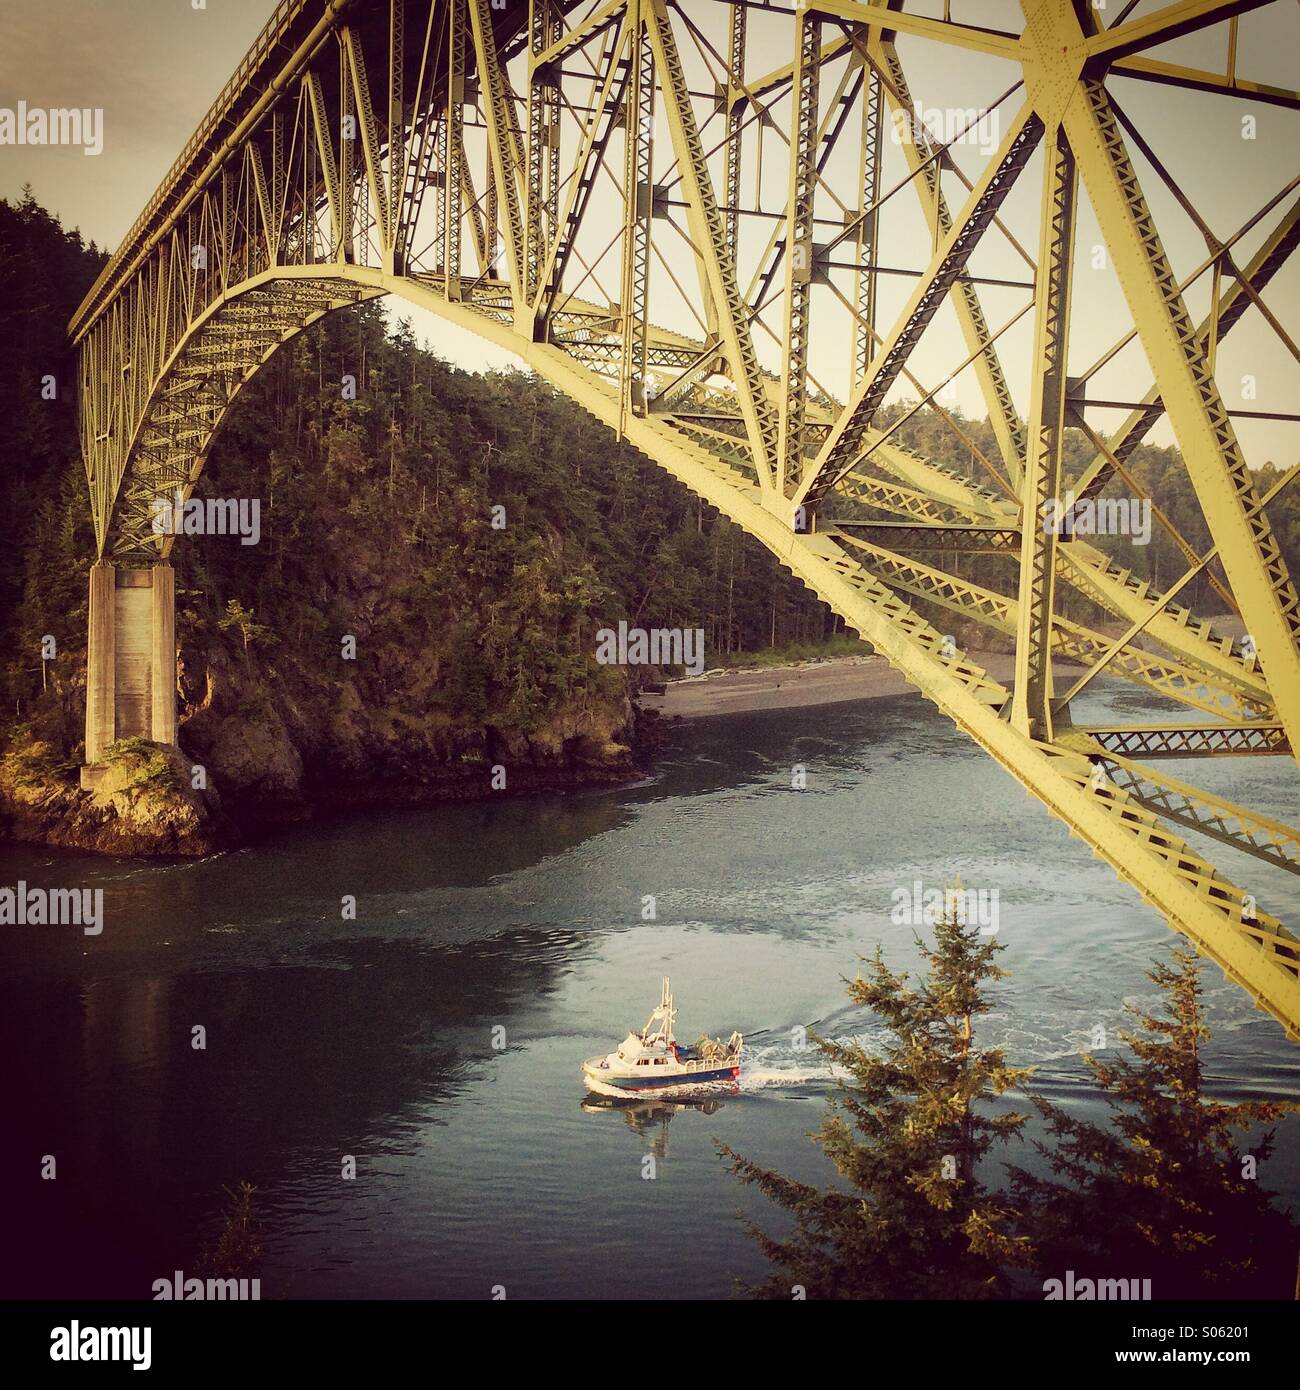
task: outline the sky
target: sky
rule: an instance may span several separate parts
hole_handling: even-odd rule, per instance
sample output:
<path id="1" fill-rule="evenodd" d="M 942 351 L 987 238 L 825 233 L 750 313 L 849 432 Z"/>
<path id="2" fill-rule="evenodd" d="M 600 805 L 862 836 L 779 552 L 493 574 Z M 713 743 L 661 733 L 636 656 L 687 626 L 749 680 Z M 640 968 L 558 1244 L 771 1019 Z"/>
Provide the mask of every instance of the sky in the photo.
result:
<path id="1" fill-rule="evenodd" d="M 12 198 L 30 181 L 38 200 L 91 241 L 114 249 L 273 9 L 272 0 L 0 0 L 0 108 L 77 106 L 103 109 L 103 152 L 92 158 L 78 148 L 0 146 L 0 196 Z M 1294 176 L 1300 115 L 1280 108 L 1117 79 L 1110 88 L 1219 236 L 1226 236 Z M 939 116 L 986 106 L 1019 75 L 1005 64 L 942 45 L 902 37 L 898 46 L 921 107 Z M 1252 309 L 1221 351 L 1218 380 L 1229 408 L 1291 411 L 1300 395 L 1300 369 Z M 1084 194 L 1080 203 L 1070 370 L 1077 375 L 1131 324 L 1112 265 L 1097 265 L 1092 250 L 1101 240 Z M 1289 86 L 1300 45 L 1300 6 L 1282 5 L 1241 19 L 1237 71 L 1258 80 Z M 836 396 L 844 393 L 850 322 L 828 291 L 815 291 L 812 371 Z M 1142 158 L 1134 157 L 1176 273 L 1181 276 L 1204 259 L 1204 243 Z M 690 286 L 695 272 L 689 250 L 656 222 L 665 257 L 652 282 L 657 323 L 692 330 L 693 310 L 670 281 Z M 406 304 L 393 311 L 411 319 L 417 336 L 469 370 L 508 365 L 511 355 Z M 900 267 L 923 267 L 930 249 L 913 193 L 906 188 L 884 212 L 882 257 Z M 942 311 L 910 363 L 923 382 L 936 383 L 965 356 L 951 311 Z M 1237 427 L 1248 461 L 1290 463 L 1296 455 L 1295 426 L 1239 419 Z M 1134 344 L 1093 380 L 1090 395 L 1127 400 L 1139 397 L 1151 378 L 1141 348 Z M 1004 207 L 1004 219 L 1032 257 L 1037 255 L 1036 222 L 1042 161 L 1035 158 Z M 1027 279 L 1027 267 L 1002 237 L 991 232 L 976 251 L 971 270 L 995 278 Z M 1202 67 L 1222 66 L 1225 28 L 1169 44 L 1153 55 Z M 751 71 L 789 58 L 788 30 L 758 14 L 751 23 Z M 1020 411 L 1032 332 L 1028 314 L 998 342 Z M 1019 30 L 1018 8 L 1007 0 L 951 0 L 954 18 Z M 785 146 L 765 135 L 761 192 L 768 208 L 784 202 Z M 1277 278 L 1264 299 L 1286 324 L 1300 298 L 1300 266 L 1293 264 Z M 982 290 L 989 324 L 997 326 L 1026 301 L 1023 290 Z M 965 371 L 945 400 L 973 417 L 985 414 L 972 371 Z M 613 190 L 608 187 L 592 205 L 593 260 L 612 224 Z M 901 308 L 915 281 L 902 276 L 882 278 L 883 321 Z M 756 223 L 742 234 L 740 283 L 748 284 L 766 232 Z M 777 360 L 782 322 L 779 306 L 755 342 L 768 365 Z M 855 161 L 837 158 L 827 168 L 827 182 L 847 200 Z M 681 28 L 679 38 L 692 86 L 709 82 L 702 60 Z M 971 178 L 979 174 L 989 149 L 973 142 L 954 151 Z M 719 4 L 687 5 L 721 48 Z M 1208 308 L 1208 276 L 1187 297 L 1194 320 Z M 901 150 L 886 148 L 885 186 L 902 176 Z M 672 178 L 663 152 L 670 145 L 660 117 L 657 178 Z M 1097 410 L 1089 419 L 1104 432 L 1120 424 L 1124 414 Z M 618 293 L 613 258 L 597 268 L 611 299 Z M 943 0 L 911 0 L 908 9 L 939 14 Z M 1265 223 L 1240 246 L 1244 262 L 1271 223 Z M 963 190 L 949 177 L 949 202 L 959 207 Z M 1137 16 L 1156 11 L 1163 0 L 1142 0 Z M 1164 424 L 1150 436 L 1159 444 L 1173 441 Z M 752 151 L 746 173 L 751 194 L 757 184 Z M 823 72 L 823 94 L 835 84 L 837 68 Z M 1242 116 L 1256 117 L 1252 138 L 1244 138 Z M 717 123 L 704 129 L 706 146 L 717 140 Z M 781 123 L 789 103 L 773 108 Z M 903 382 L 894 395 L 916 394 Z"/>
<path id="2" fill-rule="evenodd" d="M 21 98 L 30 106 L 100 108 L 104 113 L 104 148 L 99 156 L 86 156 L 79 148 L 0 146 L 0 196 L 13 200 L 28 181 L 41 204 L 102 248 L 115 249 L 274 10 L 274 0 L 201 0 L 132 0 L 0 0 L 0 107 L 14 108 Z M 417 335 L 469 370 L 499 369 L 515 363 L 513 355 L 409 305 L 400 305 L 400 315 L 411 318 Z"/>

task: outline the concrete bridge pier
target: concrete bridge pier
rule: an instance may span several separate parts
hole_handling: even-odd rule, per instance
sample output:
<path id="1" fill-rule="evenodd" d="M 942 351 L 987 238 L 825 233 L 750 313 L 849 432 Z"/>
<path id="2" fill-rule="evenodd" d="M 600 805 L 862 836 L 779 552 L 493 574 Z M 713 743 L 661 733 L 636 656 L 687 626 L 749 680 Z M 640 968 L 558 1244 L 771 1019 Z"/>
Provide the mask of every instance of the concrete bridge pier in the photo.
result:
<path id="1" fill-rule="evenodd" d="M 165 562 L 141 569 L 121 569 L 102 561 L 90 569 L 86 702 L 85 765 L 82 770 L 82 786 L 94 785 L 107 747 L 115 741 L 136 736 L 171 746 L 177 739 L 174 571 Z"/>

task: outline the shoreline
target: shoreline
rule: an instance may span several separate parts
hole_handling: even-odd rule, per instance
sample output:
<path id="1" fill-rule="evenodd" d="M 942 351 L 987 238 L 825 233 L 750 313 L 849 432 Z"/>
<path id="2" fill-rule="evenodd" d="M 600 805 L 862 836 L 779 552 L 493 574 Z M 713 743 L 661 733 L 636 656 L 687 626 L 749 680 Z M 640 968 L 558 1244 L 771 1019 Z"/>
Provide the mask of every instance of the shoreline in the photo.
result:
<path id="1" fill-rule="evenodd" d="M 920 693 L 881 655 L 864 656 L 847 656 L 753 669 L 720 670 L 713 674 L 671 682 L 663 694 L 642 693 L 635 698 L 639 707 L 668 719 L 696 719 L 853 702 Z M 966 653 L 995 679 L 1006 682 L 1013 677 L 1014 655 L 976 650 Z M 1062 673 L 1082 668 L 1057 664 L 1055 669 Z"/>
<path id="2" fill-rule="evenodd" d="M 255 844 L 297 824 L 359 812 L 455 802 L 534 798 L 543 795 L 607 789 L 641 780 L 659 752 L 668 723 L 841 704 L 920 694 L 883 656 L 873 654 L 817 658 L 775 666 L 718 670 L 704 676 L 669 683 L 663 694 L 641 693 L 634 701 L 639 713 L 650 717 L 636 724 L 627 760 L 605 766 L 518 768 L 508 791 L 486 791 L 480 775 L 448 775 L 423 781 L 364 778 L 341 787 L 307 783 L 298 796 L 276 801 L 192 806 L 162 807 L 164 826 L 145 807 L 100 805 L 71 783 L 51 783 L 20 796 L 10 777 L 0 777 L 0 843 L 141 860 L 187 861 Z M 1013 655 L 973 650 L 967 654 L 999 681 L 1009 682 L 1014 671 Z"/>
<path id="3" fill-rule="evenodd" d="M 263 800 L 244 800 L 228 795 L 225 802 L 214 789 L 198 793 L 182 791 L 191 763 L 182 753 L 163 754 L 175 763 L 175 784 L 150 795 L 129 786 L 90 793 L 71 780 L 51 778 L 36 786 L 20 787 L 0 755 L 0 848 L 25 847 L 138 861 L 191 862 L 256 845 L 296 826 L 361 813 L 447 804 L 526 799 L 608 789 L 642 781 L 647 773 L 631 747 L 624 758 L 577 767 L 516 765 L 506 788 L 492 788 L 486 765 L 471 771 L 445 769 L 443 775 L 426 778 L 367 778 L 337 785 L 318 780 L 306 781 L 293 796 Z"/>

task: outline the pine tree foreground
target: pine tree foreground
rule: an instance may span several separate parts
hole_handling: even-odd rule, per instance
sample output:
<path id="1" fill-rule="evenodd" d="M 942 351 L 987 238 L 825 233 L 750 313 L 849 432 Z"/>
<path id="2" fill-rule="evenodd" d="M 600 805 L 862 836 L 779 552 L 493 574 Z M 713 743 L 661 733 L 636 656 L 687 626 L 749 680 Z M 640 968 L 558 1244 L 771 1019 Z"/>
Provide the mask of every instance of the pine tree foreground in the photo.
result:
<path id="1" fill-rule="evenodd" d="M 1158 964 L 1148 973 L 1168 1001 L 1165 1018 L 1128 1006 L 1142 1033 L 1120 1033 L 1135 1060 L 1084 1058 L 1113 1114 L 1110 1128 L 1076 1118 L 1039 1097 L 1033 1097 L 1056 1144 L 1035 1144 L 1060 1182 L 1012 1169 L 1012 1189 L 1039 1251 L 1039 1266 L 1045 1277 L 1150 1279 L 1152 1299 L 1287 1299 L 1294 1295 L 1300 1228 L 1256 1178 L 1258 1170 L 1274 1149 L 1274 1132 L 1258 1130 L 1282 1117 L 1284 1106 L 1253 1101 L 1228 1104 L 1205 1096 L 1203 1048 L 1210 1035 L 1201 998 L 1200 963 L 1193 950 L 1174 948 L 1174 966 Z M 1256 1133 L 1247 1149 L 1234 1135 Z"/>
<path id="2" fill-rule="evenodd" d="M 760 1297 L 788 1299 L 801 1288 L 805 1297 L 850 1299 L 991 1298 L 1009 1294 L 1008 1271 L 1033 1259 L 1028 1240 L 1015 1232 L 1014 1213 L 1007 1198 L 987 1190 L 975 1175 L 982 1159 L 1018 1132 L 1028 1115 L 975 1108 L 1022 1084 L 1028 1072 L 1007 1066 L 1002 1050 L 975 1047 L 973 1021 L 992 1007 L 982 987 L 1006 974 L 993 960 L 1003 947 L 949 911 L 935 926 L 934 948 L 916 939 L 928 970 L 915 986 L 888 968 L 878 947 L 867 976 L 849 982 L 849 996 L 882 1019 L 890 1036 L 878 1056 L 858 1044 L 815 1040 L 823 1057 L 849 1074 L 814 1138 L 847 1184 L 847 1190 L 820 1189 L 767 1170 L 720 1145 L 734 1173 L 793 1214 L 794 1231 L 781 1241 L 750 1225 L 751 1233 L 780 1272 L 744 1291 Z"/>
<path id="3" fill-rule="evenodd" d="M 733 1173 L 791 1214 L 794 1229 L 779 1240 L 749 1222 L 749 1230 L 776 1270 L 766 1281 L 741 1290 L 764 1299 L 961 1299 L 1042 1296 L 1052 1281 L 1148 1281 L 1153 1299 L 1286 1299 L 1295 1293 L 1300 1227 L 1256 1177 L 1275 1145 L 1271 1125 L 1287 1107 L 1262 1101 L 1230 1103 L 1206 1097 L 1203 1049 L 1207 1040 L 1198 957 L 1182 947 L 1148 973 L 1167 1001 L 1163 1017 L 1128 1004 L 1140 1031 L 1119 1034 L 1133 1058 L 1083 1058 L 1112 1114 L 1109 1127 L 1077 1118 L 1026 1089 L 1029 1069 L 1008 1067 L 1002 1051 L 974 1045 L 974 1020 L 992 1009 L 984 987 L 1007 974 L 994 963 L 1001 946 L 949 914 L 936 924 L 933 948 L 917 940 L 928 970 L 917 985 L 886 967 L 878 947 L 867 976 L 849 982 L 849 996 L 884 1022 L 887 1039 L 873 1056 L 858 1043 L 815 1042 L 828 1061 L 847 1073 L 820 1129 L 810 1136 L 836 1167 L 843 1186 L 823 1189 L 764 1168 L 721 1145 Z M 1051 1142 L 1033 1141 L 1051 1176 L 1010 1166 L 1008 1191 L 990 1190 L 976 1175 L 993 1149 L 1018 1135 L 1029 1116 L 990 1104 L 1014 1089 L 1026 1093 L 1043 1117 Z"/>

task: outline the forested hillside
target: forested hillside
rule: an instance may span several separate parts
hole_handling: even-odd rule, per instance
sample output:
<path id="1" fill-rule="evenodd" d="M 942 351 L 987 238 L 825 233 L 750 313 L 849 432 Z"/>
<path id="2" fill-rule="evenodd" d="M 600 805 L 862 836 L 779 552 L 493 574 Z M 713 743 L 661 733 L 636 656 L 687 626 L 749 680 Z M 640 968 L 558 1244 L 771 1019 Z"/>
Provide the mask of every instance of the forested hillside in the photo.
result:
<path id="1" fill-rule="evenodd" d="M 69 350 L 65 326 L 107 257 L 74 232 L 68 233 L 29 194 L 16 206 L 0 198 L 0 341 L 4 346 L 4 366 L 0 374 L 0 582 L 0 672 L 6 717 L 21 716 L 42 687 L 41 635 L 70 633 L 66 605 L 78 605 L 84 621 L 86 599 L 84 570 L 93 552 L 93 537 L 77 440 L 74 355 Z"/>
<path id="2" fill-rule="evenodd" d="M 235 536 L 181 537 L 175 547 L 182 750 L 207 771 L 228 812 L 244 824 L 302 814 L 316 806 L 407 794 L 472 795 L 487 791 L 490 767 L 505 765 L 510 791 L 631 775 L 629 678 L 647 674 L 595 663 L 595 631 L 607 624 L 703 628 L 709 666 L 771 644 L 818 643 L 834 630 L 832 615 L 753 543 L 569 402 L 524 372 L 474 377 L 419 348 L 408 328 L 371 306 L 326 318 L 283 350 L 241 396 L 203 475 L 200 495 L 261 500 L 260 541 L 244 547 Z M 63 328 L 103 261 L 30 199 L 0 206 L 0 331 L 24 344 L 21 372 L 4 378 L 0 406 L 4 471 L 3 690 L 8 757 L 0 787 L 13 832 L 140 848 L 148 837 L 113 838 L 73 789 L 82 736 L 87 567 L 93 551 Z M 166 782 L 168 773 L 145 762 L 130 778 L 135 787 Z M 172 828 L 164 837 L 175 848 L 202 848 L 207 842 Z M 57 401 L 42 400 L 41 377 L 57 375 Z M 57 638 L 57 657 L 41 661 L 44 636 Z M 343 657 L 343 637 L 355 638 L 355 658 Z"/>

